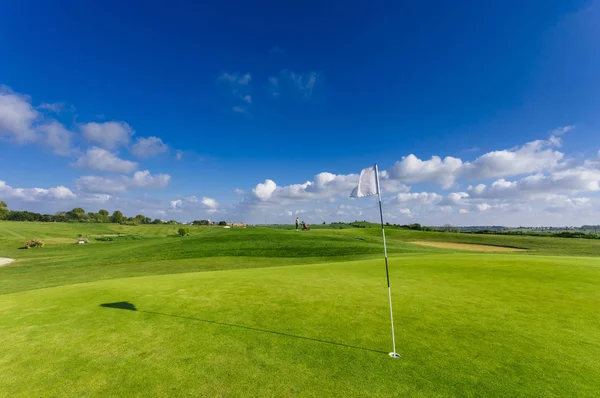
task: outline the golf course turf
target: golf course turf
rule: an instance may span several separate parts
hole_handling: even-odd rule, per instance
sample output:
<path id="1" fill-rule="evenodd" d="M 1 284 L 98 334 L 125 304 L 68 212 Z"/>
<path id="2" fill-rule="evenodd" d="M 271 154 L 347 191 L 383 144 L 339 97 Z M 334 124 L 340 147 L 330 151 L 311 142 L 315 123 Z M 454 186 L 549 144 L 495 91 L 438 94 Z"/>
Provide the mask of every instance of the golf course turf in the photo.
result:
<path id="1" fill-rule="evenodd" d="M 460 234 L 389 230 L 390 276 L 394 305 L 397 350 L 403 358 L 390 359 L 391 339 L 380 229 L 313 230 L 299 232 L 264 228 L 230 229 L 190 226 L 190 236 L 176 238 L 177 225 L 122 226 L 111 224 L 55 224 L 0 222 L 0 256 L 17 260 L 0 268 L 0 396 L 276 396 L 414 396 L 418 397 L 597 396 L 600 389 L 600 242 L 594 240 Z M 517 252 L 476 252 L 415 245 L 424 241 L 500 246 L 527 250 Z M 47 243 L 44 248 L 20 249 L 26 240 L 36 238 Z M 88 236 L 90 244 L 75 245 L 78 235 Z"/>

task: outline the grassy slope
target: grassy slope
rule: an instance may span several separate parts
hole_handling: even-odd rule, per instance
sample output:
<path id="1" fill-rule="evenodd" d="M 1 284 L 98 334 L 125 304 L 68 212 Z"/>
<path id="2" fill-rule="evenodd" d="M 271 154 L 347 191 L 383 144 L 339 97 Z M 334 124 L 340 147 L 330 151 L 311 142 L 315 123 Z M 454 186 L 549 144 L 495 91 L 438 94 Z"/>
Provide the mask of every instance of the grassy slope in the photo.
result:
<path id="1" fill-rule="evenodd" d="M 53 223 L 0 222 L 0 257 L 11 257 L 19 260 L 0 269 L 0 293 L 112 278 L 186 272 L 305 264 L 365 258 L 377 258 L 382 255 L 380 231 L 376 229 L 319 230 L 300 232 L 262 228 L 232 229 L 191 227 L 191 236 L 183 238 L 175 237 L 177 226 L 125 226 L 110 224 L 76 224 Z M 391 255 L 415 255 L 448 251 L 411 245 L 410 241 L 431 240 L 499 245 L 530 249 L 532 254 L 541 255 L 600 256 L 600 241 L 573 239 L 476 235 L 390 230 L 388 248 Z M 93 241 L 87 245 L 73 244 L 79 234 L 89 236 L 124 234 L 137 239 L 108 242 Z M 41 249 L 20 250 L 26 239 L 40 238 L 48 245 Z"/>
<path id="2" fill-rule="evenodd" d="M 394 362 L 385 355 L 390 345 L 380 235 L 378 229 L 316 230 L 307 233 L 266 229 L 227 229 L 194 227 L 189 238 L 174 237 L 177 226 L 129 226 L 88 224 L 47 224 L 0 222 L 0 256 L 19 260 L 0 269 L 0 340 L 4 344 L 0 358 L 0 391 L 9 396 L 153 395 L 264 396 L 338 396 L 393 395 L 416 396 L 593 396 L 600 388 L 600 259 L 600 242 L 587 240 L 393 231 L 388 232 L 399 346 L 404 359 Z M 426 240 L 502 245 L 531 249 L 531 253 L 476 254 L 421 247 L 408 243 Z M 127 234 L 137 239 L 74 245 L 77 235 Z M 48 245 L 41 249 L 19 250 L 26 238 L 42 238 Z M 104 308 L 99 304 L 122 301 L 133 303 L 139 311 Z M 349 263 L 354 258 L 374 259 Z M 216 270 L 225 272 L 184 273 Z"/>
<path id="3" fill-rule="evenodd" d="M 9 396 L 157 396 L 472 396 L 595 396 L 600 389 L 600 268 L 597 259 L 536 257 L 527 255 L 434 254 L 391 258 L 398 346 L 404 359 L 392 361 L 386 354 L 390 349 L 386 291 L 381 260 L 118 279 L 0 295 L 0 340 L 5 344 L 0 361 L 0 391 Z M 134 304 L 138 311 L 99 307 L 101 303 L 124 301 Z"/>

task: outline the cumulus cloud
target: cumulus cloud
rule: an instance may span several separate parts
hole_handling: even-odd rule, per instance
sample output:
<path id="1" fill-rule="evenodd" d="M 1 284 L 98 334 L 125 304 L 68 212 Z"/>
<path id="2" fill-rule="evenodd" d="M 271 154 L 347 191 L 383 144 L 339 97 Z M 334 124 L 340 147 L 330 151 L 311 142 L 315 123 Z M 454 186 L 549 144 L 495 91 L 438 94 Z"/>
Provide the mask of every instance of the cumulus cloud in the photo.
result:
<path id="1" fill-rule="evenodd" d="M 408 204 L 436 204 L 442 201 L 443 197 L 435 192 L 430 193 L 426 192 L 419 193 L 401 193 L 395 196 L 391 202 L 393 204 L 399 204 L 405 206 Z"/>
<path id="2" fill-rule="evenodd" d="M 279 203 L 286 203 L 303 202 L 318 199 L 327 199 L 339 195 L 349 196 L 349 192 L 358 182 L 358 174 L 342 175 L 338 175 L 326 172 L 322 172 L 314 176 L 313 181 L 308 181 L 301 184 L 293 184 L 285 186 L 279 186 L 272 180 L 268 179 L 263 183 L 257 184 L 252 190 L 252 194 L 250 198 L 260 202 L 271 201 Z"/>
<path id="3" fill-rule="evenodd" d="M 159 174 L 153 175 L 147 170 L 135 172 L 131 178 L 126 176 L 121 176 L 114 178 L 108 178 L 100 176 L 82 176 L 76 180 L 76 185 L 79 190 L 86 193 L 107 194 L 112 194 L 123 193 L 129 190 L 129 188 L 138 189 L 156 189 L 165 188 L 168 184 L 171 177 L 167 174 Z"/>
<path id="4" fill-rule="evenodd" d="M 76 180 L 76 185 L 78 190 L 88 193 L 111 194 L 124 193 L 127 189 L 127 183 L 126 179 L 107 178 L 99 176 L 82 176 Z"/>
<path id="5" fill-rule="evenodd" d="M 394 164 L 394 166 L 387 171 L 391 179 L 396 179 L 407 183 L 428 182 L 439 184 L 444 188 L 450 188 L 454 183 L 459 172 L 463 166 L 462 160 L 454 157 L 447 157 L 442 160 L 439 156 L 434 156 L 429 160 L 424 161 L 418 158 L 414 155 L 410 154 Z"/>
<path id="6" fill-rule="evenodd" d="M 564 154 L 552 148 L 560 146 L 560 139 L 552 135 L 548 140 L 539 140 L 527 143 L 521 147 L 508 150 L 495 151 L 484 154 L 472 162 L 465 162 L 461 159 L 448 156 L 443 159 L 438 156 L 434 156 L 428 160 L 421 160 L 412 154 L 395 163 L 393 167 L 387 170 L 391 179 L 397 179 L 403 182 L 414 183 L 421 183 L 426 182 L 438 184 L 444 189 L 450 189 L 458 179 L 463 178 L 470 180 L 479 180 L 504 176 L 512 176 L 553 169 L 558 166 L 560 161 L 564 158 Z"/>
<path id="7" fill-rule="evenodd" d="M 0 135 L 5 135 L 19 143 L 28 143 L 36 141 L 37 137 L 34 124 L 41 116 L 31 104 L 29 97 L 11 91 L 8 87 L 0 85 Z"/>
<path id="8" fill-rule="evenodd" d="M 481 184 L 474 188 L 471 187 L 470 191 L 473 197 L 501 199 L 502 198 L 515 198 L 529 196 L 536 194 L 546 194 L 590 192 L 600 191 L 600 171 L 582 166 L 561 170 L 547 174 L 538 173 L 524 177 L 515 181 L 510 181 L 503 179 L 499 179 L 492 183 L 490 187 Z"/>
<path id="9" fill-rule="evenodd" d="M 107 149 L 113 149 L 130 144 L 131 137 L 135 132 L 126 122 L 116 121 L 110 121 L 101 123 L 93 122 L 86 123 L 79 126 L 84 137 L 89 141 Z"/>
<path id="10" fill-rule="evenodd" d="M 41 134 L 40 141 L 52 149 L 54 153 L 65 156 L 73 153 L 72 142 L 74 134 L 63 125 L 55 120 L 53 120 L 38 126 L 38 130 Z"/>
<path id="11" fill-rule="evenodd" d="M 212 209 L 216 208 L 218 205 L 217 201 L 214 199 L 208 197 L 204 197 L 202 200 L 202 204 Z"/>
<path id="12" fill-rule="evenodd" d="M 246 192 L 244 190 L 237 188 L 235 190 L 234 188 L 234 193 L 237 195 L 242 195 Z"/>
<path id="13" fill-rule="evenodd" d="M 129 173 L 137 168 L 137 163 L 121 159 L 111 152 L 98 147 L 94 147 L 87 150 L 85 154 L 79 157 L 75 163 L 75 166 L 86 169 L 99 170 L 121 173 Z"/>
<path id="14" fill-rule="evenodd" d="M 133 155 L 139 158 L 146 158 L 154 156 L 167 151 L 168 147 L 160 138 L 156 137 L 150 137 L 146 138 L 142 137 L 139 137 L 136 142 L 133 146 L 131 151 Z"/>
<path id="15" fill-rule="evenodd" d="M 11 91 L 8 87 L 0 85 L 0 137 L 4 136 L 13 141 L 20 144 L 30 144 L 35 143 L 43 145 L 50 148 L 53 152 L 59 155 L 68 155 L 72 153 L 72 145 L 73 133 L 66 128 L 59 122 L 51 118 L 47 118 L 35 109 L 31 103 L 30 97 Z"/>
<path id="16" fill-rule="evenodd" d="M 128 180 L 130 185 L 137 188 L 163 188 L 167 186 L 170 180 L 170 175 L 166 174 L 159 174 L 153 175 L 147 170 L 135 172 L 132 178 Z"/>
<path id="17" fill-rule="evenodd" d="M 275 191 L 277 187 L 276 183 L 272 180 L 268 179 L 263 183 L 256 184 L 256 187 L 252 189 L 252 194 L 253 192 L 254 197 L 261 201 L 265 201 L 269 199 Z"/>
<path id="18" fill-rule="evenodd" d="M 552 135 L 549 140 L 539 140 L 528 143 L 519 148 L 511 150 L 494 151 L 483 155 L 471 163 L 466 163 L 462 172 L 464 176 L 469 179 L 483 179 L 517 175 L 554 169 L 564 157 L 564 154 L 552 148 L 560 146 L 560 139 Z"/>
<path id="19" fill-rule="evenodd" d="M 34 201 L 47 200 L 51 201 L 60 200 L 66 200 L 75 199 L 76 195 L 71 190 L 64 186 L 60 186 L 48 188 L 13 188 L 4 181 L 0 180 L 0 198 L 5 199 L 15 199 L 27 201 Z"/>

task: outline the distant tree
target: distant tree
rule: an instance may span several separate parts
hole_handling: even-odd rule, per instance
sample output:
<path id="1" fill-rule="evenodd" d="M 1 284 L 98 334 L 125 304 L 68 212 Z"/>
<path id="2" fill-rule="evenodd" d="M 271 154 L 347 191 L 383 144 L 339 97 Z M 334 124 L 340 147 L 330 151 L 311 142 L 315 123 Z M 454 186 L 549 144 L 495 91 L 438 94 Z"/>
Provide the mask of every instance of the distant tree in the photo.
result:
<path id="1" fill-rule="evenodd" d="M 219 221 L 218 224 L 220 226 L 226 226 L 227 224 L 227 222 L 225 221 Z"/>
<path id="2" fill-rule="evenodd" d="M 123 215 L 121 211 L 117 210 L 115 211 L 114 211 L 110 219 L 111 222 L 114 223 L 123 223 L 126 219 Z"/>
<path id="3" fill-rule="evenodd" d="M 408 228 L 412 230 L 422 230 L 422 226 L 418 223 L 416 223 L 408 225 Z"/>
<path id="4" fill-rule="evenodd" d="M 103 209 L 102 209 L 98 211 L 98 222 L 106 223 L 110 222 L 109 212 L 107 210 Z"/>
<path id="5" fill-rule="evenodd" d="M 164 224 L 164 221 L 160 219 L 156 219 L 151 222 L 154 224 Z"/>
<path id="6" fill-rule="evenodd" d="M 204 225 L 206 226 L 210 224 L 211 223 L 207 220 L 196 220 L 191 224 L 196 225 Z"/>
<path id="7" fill-rule="evenodd" d="M 189 235 L 189 229 L 187 228 L 180 227 L 178 230 L 178 234 L 183 237 L 184 236 Z"/>
<path id="8" fill-rule="evenodd" d="M 326 225 L 326 221 L 324 221 L 323 220 L 322 225 Z"/>
<path id="9" fill-rule="evenodd" d="M 73 209 L 66 213 L 67 218 L 71 221 L 84 221 L 88 218 L 84 209 L 79 207 Z"/>
<path id="10" fill-rule="evenodd" d="M 101 220 L 101 216 L 97 213 L 92 212 L 88 212 L 87 215 L 88 221 L 90 222 L 99 223 L 97 222 L 102 222 Z"/>
<path id="11" fill-rule="evenodd" d="M 6 219 L 9 213 L 8 207 L 5 201 L 0 201 L 0 220 L 2 220 Z"/>
<path id="12" fill-rule="evenodd" d="M 169 220 L 167 223 L 171 225 L 177 225 L 180 223 L 175 220 Z"/>
<path id="13" fill-rule="evenodd" d="M 66 222 L 68 221 L 66 215 L 66 213 L 62 211 L 57 211 L 53 217 L 52 215 L 52 221 L 55 222 Z"/>
<path id="14" fill-rule="evenodd" d="M 136 224 L 144 224 L 147 218 L 147 217 L 141 214 L 137 214 L 133 220 Z"/>

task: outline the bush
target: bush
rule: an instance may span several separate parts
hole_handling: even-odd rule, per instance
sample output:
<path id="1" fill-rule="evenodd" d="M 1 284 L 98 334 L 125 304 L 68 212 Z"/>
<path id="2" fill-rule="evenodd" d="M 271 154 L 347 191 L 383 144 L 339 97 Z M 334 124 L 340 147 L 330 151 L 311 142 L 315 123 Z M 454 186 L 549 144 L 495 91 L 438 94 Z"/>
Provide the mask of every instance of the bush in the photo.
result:
<path id="1" fill-rule="evenodd" d="M 184 236 L 189 235 L 189 230 L 190 229 L 181 227 L 181 228 L 178 229 L 178 234 L 183 237 Z"/>
<path id="2" fill-rule="evenodd" d="M 28 249 L 34 247 L 42 247 L 45 245 L 41 240 L 35 239 L 33 239 L 26 242 L 25 248 Z"/>

